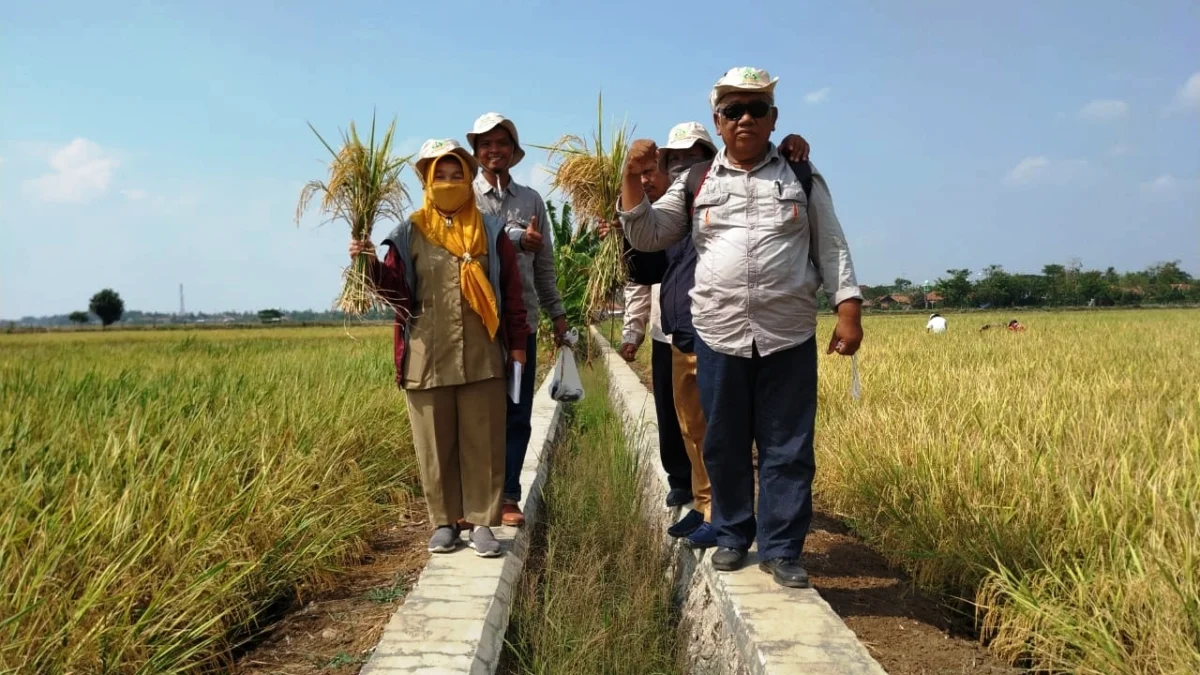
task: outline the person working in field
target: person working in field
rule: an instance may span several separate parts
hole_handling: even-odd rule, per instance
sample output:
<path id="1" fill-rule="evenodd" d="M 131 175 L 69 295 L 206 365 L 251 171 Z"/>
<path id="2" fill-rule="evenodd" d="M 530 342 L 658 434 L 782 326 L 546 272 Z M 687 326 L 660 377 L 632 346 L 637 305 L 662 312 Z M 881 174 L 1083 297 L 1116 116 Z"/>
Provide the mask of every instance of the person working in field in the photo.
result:
<path id="1" fill-rule="evenodd" d="M 932 313 L 929 317 L 926 328 L 927 332 L 936 333 L 945 333 L 947 329 L 947 320 L 938 313 Z"/>
<path id="2" fill-rule="evenodd" d="M 539 319 L 538 306 L 551 318 L 555 338 L 559 343 L 568 330 L 564 309 L 558 289 L 552 247 L 545 242 L 543 233 L 550 225 L 544 201 L 538 192 L 513 181 L 510 172 L 524 157 L 515 123 L 492 111 L 478 118 L 466 139 L 482 169 L 472 184 L 481 212 L 500 219 L 516 251 L 528 321 L 529 337 L 519 345 L 526 350 L 528 362 L 525 369 L 529 376 L 522 379 L 519 400 L 507 402 L 505 468 L 502 514 L 503 525 L 520 526 L 526 521 L 518 505 L 522 495 L 520 477 L 530 438 L 537 355 L 536 336 Z"/>
<path id="3" fill-rule="evenodd" d="M 651 207 L 638 178 L 647 165 L 658 163 L 658 149 L 651 140 L 633 142 L 623 176 L 619 215 L 631 244 L 638 250 L 664 250 L 692 235 L 697 257 L 695 285 L 690 294 L 697 363 L 697 383 L 707 424 L 703 453 L 712 486 L 712 523 L 717 529 L 718 548 L 710 558 L 715 569 L 729 571 L 740 569 L 756 537 L 760 567 L 783 586 L 808 587 L 808 575 L 799 560 L 812 518 L 812 482 L 815 472 L 813 441 L 817 401 L 816 293 L 823 284 L 839 317 L 827 350 L 850 357 L 862 342 L 861 293 L 856 282 L 850 252 L 823 178 L 807 163 L 790 163 L 769 140 L 779 114 L 774 101 L 775 82 L 765 70 L 738 67 L 725 74 L 709 93 L 713 118 L 725 145 L 712 161 L 694 165 Z M 759 464 L 757 518 L 751 444 L 757 445 Z"/>
<path id="4" fill-rule="evenodd" d="M 631 362 L 644 339 L 647 314 L 653 342 L 652 377 L 660 441 L 660 458 L 668 477 L 667 507 L 676 507 L 692 502 L 692 509 L 668 529 L 669 536 L 683 539 L 692 549 L 716 546 L 716 531 L 710 522 L 711 489 L 702 454 L 706 426 L 697 387 L 689 293 L 695 281 L 695 253 L 689 236 L 665 252 L 628 251 L 631 279 L 625 287 L 625 317 L 620 355 Z M 645 170 L 639 178 L 651 204 L 659 199 L 673 182 L 691 166 L 713 158 L 718 150 L 701 123 L 686 121 L 671 128 L 658 164 Z M 782 150 L 796 161 L 807 159 L 809 144 L 797 134 L 785 137 Z M 603 239 L 610 229 L 621 230 L 619 223 L 602 223 L 598 232 Z"/>
<path id="5" fill-rule="evenodd" d="M 474 157 L 451 139 L 425 141 L 415 167 L 424 187 L 423 206 L 383 240 L 388 249 L 384 262 L 374 261 L 372 275 L 378 290 L 396 309 L 395 358 L 398 385 L 405 391 L 423 490 L 434 531 L 427 549 L 439 553 L 454 551 L 460 540 L 460 520 L 470 523 L 469 545 L 482 557 L 501 556 L 501 549 L 490 528 L 500 523 L 504 462 L 506 378 L 511 362 L 524 363 L 529 330 L 514 249 L 499 219 L 480 213 L 470 181 L 478 168 Z M 374 250 L 369 240 L 351 243 L 350 256 Z"/>

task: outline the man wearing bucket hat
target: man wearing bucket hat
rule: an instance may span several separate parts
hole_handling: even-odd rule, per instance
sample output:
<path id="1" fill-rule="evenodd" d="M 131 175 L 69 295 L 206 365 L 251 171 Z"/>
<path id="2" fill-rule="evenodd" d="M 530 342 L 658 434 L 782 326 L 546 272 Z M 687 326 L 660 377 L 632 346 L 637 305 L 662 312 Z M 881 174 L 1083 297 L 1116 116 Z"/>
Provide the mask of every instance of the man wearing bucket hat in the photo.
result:
<path id="1" fill-rule="evenodd" d="M 711 558 L 715 569 L 728 571 L 741 568 L 751 545 L 757 538 L 760 567 L 785 587 L 808 587 L 808 576 L 799 560 L 812 517 L 813 441 L 817 400 L 816 293 L 823 285 L 839 315 L 827 352 L 849 356 L 856 352 L 862 340 L 861 299 L 848 247 L 823 178 L 807 163 L 790 163 L 769 140 L 778 116 L 774 95 L 777 79 L 757 68 L 733 68 L 720 78 L 709 95 L 714 121 L 725 145 L 712 162 L 693 166 L 651 207 L 636 176 L 645 165 L 659 162 L 659 152 L 652 141 L 638 140 L 631 146 L 623 180 L 620 216 L 633 247 L 649 251 L 665 249 L 692 234 L 697 257 L 695 285 L 690 293 L 697 363 L 697 381 L 707 424 L 703 454 L 712 485 L 712 521 L 718 532 L 718 549 Z M 758 446 L 759 494 L 756 518 L 752 444 Z"/>
<path id="2" fill-rule="evenodd" d="M 525 523 L 518 505 L 522 492 L 520 477 L 531 433 L 531 419 L 536 367 L 536 334 L 539 321 L 538 306 L 551 318 L 556 339 L 560 339 L 569 330 L 557 285 L 552 246 L 545 245 L 544 233 L 549 224 L 544 201 L 538 192 L 513 181 L 510 172 L 525 156 L 515 124 L 499 113 L 489 112 L 478 118 L 466 138 L 482 169 L 473 183 L 479 207 L 483 213 L 498 217 L 505 223 L 506 231 L 516 249 L 530 331 L 526 352 L 528 361 L 524 369 L 531 375 L 522 379 L 519 403 L 508 402 L 506 429 L 506 464 L 504 490 L 503 521 L 505 525 L 519 526 Z"/>
<path id="3" fill-rule="evenodd" d="M 706 427 L 696 382 L 696 369 L 689 294 L 695 279 L 695 251 L 690 235 L 664 252 L 626 251 L 631 260 L 631 280 L 625 288 L 626 308 L 621 355 L 631 362 L 644 337 L 648 313 L 653 341 L 652 378 L 658 421 L 661 461 L 669 479 L 668 507 L 692 502 L 692 509 L 668 529 L 669 536 L 686 538 L 685 543 L 694 549 L 716 546 L 716 530 L 710 523 L 711 489 L 701 454 Z M 660 151 L 658 164 L 642 172 L 640 180 L 651 204 L 665 193 L 670 184 L 694 164 L 712 160 L 718 150 L 703 125 L 697 122 L 683 122 L 670 129 L 667 145 Z M 793 161 L 807 160 L 809 145 L 801 136 L 792 134 L 785 138 L 780 149 Z M 651 269 L 659 274 L 654 278 L 636 279 L 636 271 Z M 642 258 L 662 257 L 661 263 L 643 263 Z M 602 224 L 600 234 L 605 237 L 608 228 Z"/>

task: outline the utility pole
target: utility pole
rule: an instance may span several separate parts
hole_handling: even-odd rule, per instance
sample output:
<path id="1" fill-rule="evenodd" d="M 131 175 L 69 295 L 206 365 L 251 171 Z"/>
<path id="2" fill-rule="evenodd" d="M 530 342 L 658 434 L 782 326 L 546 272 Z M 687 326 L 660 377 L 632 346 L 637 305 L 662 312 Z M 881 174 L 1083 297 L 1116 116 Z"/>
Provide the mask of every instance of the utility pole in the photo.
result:
<path id="1" fill-rule="evenodd" d="M 186 312 L 185 307 L 184 294 L 184 290 L 182 282 L 179 286 L 179 315 L 182 317 Z"/>

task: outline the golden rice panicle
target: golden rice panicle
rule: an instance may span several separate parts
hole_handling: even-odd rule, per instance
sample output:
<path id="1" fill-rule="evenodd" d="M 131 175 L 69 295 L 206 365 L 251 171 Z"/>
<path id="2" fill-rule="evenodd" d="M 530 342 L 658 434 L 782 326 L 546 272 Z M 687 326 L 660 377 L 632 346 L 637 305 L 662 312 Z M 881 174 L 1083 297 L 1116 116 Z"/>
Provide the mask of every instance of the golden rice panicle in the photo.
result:
<path id="1" fill-rule="evenodd" d="M 352 241 L 369 240 L 376 224 L 383 221 L 400 221 L 410 198 L 400 176 L 410 157 L 394 157 L 392 151 L 396 121 L 392 122 L 377 143 L 373 116 L 370 134 L 364 143 L 352 121 L 342 136 L 342 146 L 336 150 L 309 124 L 312 130 L 330 154 L 329 175 L 327 181 L 313 180 L 306 184 L 301 192 L 296 211 L 297 225 L 314 198 L 321 195 L 319 210 L 325 218 L 324 223 L 340 220 L 347 223 Z M 369 254 L 362 254 L 344 271 L 342 288 L 334 307 L 346 314 L 360 316 L 373 310 L 387 307 L 402 312 L 400 308 L 383 297 L 371 282 Z"/>
<path id="2" fill-rule="evenodd" d="M 581 137 L 567 134 L 547 148 L 553 175 L 552 188 L 561 191 L 580 218 L 580 227 L 595 227 L 600 222 L 616 220 L 616 202 L 620 195 L 628 135 L 626 123 L 617 126 L 606 143 L 604 136 L 602 96 L 597 106 L 597 125 L 591 146 Z M 590 319 L 596 320 L 606 307 L 609 299 L 628 279 L 620 237 L 610 237 L 603 242 L 594 261 L 595 273 L 590 276 L 586 297 L 587 313 Z"/>

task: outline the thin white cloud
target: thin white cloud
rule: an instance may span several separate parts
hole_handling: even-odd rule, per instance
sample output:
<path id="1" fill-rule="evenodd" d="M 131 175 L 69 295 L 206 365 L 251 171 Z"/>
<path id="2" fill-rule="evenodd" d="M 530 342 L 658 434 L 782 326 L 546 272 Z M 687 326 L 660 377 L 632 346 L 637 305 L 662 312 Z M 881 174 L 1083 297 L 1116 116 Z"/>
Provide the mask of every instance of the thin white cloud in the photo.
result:
<path id="1" fill-rule="evenodd" d="M 1023 159 L 1012 169 L 1009 172 L 1006 177 L 1006 182 L 1011 185 L 1022 185 L 1032 182 L 1045 173 L 1050 165 L 1050 159 L 1044 156 L 1031 156 Z"/>
<path id="2" fill-rule="evenodd" d="M 804 98 L 807 103 L 812 104 L 818 104 L 827 102 L 831 91 L 831 87 L 826 87 L 821 89 L 807 93 Z"/>
<path id="3" fill-rule="evenodd" d="M 143 201 L 148 197 L 148 193 L 145 190 L 138 188 L 132 189 L 123 189 L 119 192 L 127 201 L 134 202 Z"/>
<path id="4" fill-rule="evenodd" d="M 25 181 L 23 187 L 26 193 L 46 202 L 84 202 L 103 196 L 108 190 L 114 172 L 120 162 L 97 144 L 84 138 L 77 138 L 52 154 L 49 161 L 52 172 L 37 178 Z"/>
<path id="5" fill-rule="evenodd" d="M 1188 110 L 1200 110 L 1200 72 L 1196 72 L 1191 75 L 1177 91 L 1174 99 L 1168 109 L 1168 112 L 1178 112 Z"/>
<path id="6" fill-rule="evenodd" d="M 1112 146 L 1107 153 L 1109 157 L 1121 157 L 1126 156 L 1130 153 L 1132 148 L 1127 144 L 1119 143 Z"/>
<path id="7" fill-rule="evenodd" d="M 1078 117 L 1083 120 L 1095 122 L 1109 122 L 1126 118 L 1129 113 L 1129 104 L 1122 100 L 1109 99 L 1105 100 L 1094 100 L 1084 105 L 1078 112 Z"/>
<path id="8" fill-rule="evenodd" d="M 1004 182 L 1012 186 L 1022 186 L 1043 183 L 1063 184 L 1076 178 L 1091 168 L 1089 161 L 1082 159 L 1070 159 L 1056 160 L 1042 156 L 1030 156 L 1023 159 L 1007 173 Z"/>
<path id="9" fill-rule="evenodd" d="M 1139 191 L 1144 198 L 1152 200 L 1163 201 L 1180 197 L 1187 194 L 1200 192 L 1200 179 L 1180 179 L 1169 173 L 1165 173 L 1153 179 L 1142 182 L 1139 186 Z"/>

